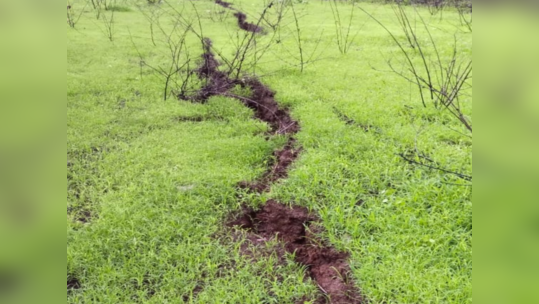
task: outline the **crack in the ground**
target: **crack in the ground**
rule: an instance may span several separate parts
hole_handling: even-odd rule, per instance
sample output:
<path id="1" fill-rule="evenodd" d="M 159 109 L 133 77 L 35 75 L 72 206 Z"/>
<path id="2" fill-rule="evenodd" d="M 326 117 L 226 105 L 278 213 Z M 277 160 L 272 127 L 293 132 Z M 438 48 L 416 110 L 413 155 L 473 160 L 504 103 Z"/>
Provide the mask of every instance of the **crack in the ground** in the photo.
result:
<path id="1" fill-rule="evenodd" d="M 250 23 L 246 21 L 248 16 L 244 13 L 232 7 L 232 3 L 227 2 L 219 0 L 215 0 L 215 3 L 225 8 L 236 11 L 234 14 L 238 21 L 238 26 L 242 29 L 249 32 L 257 33 L 261 33 L 263 30 L 263 28 L 253 23 Z"/>
<path id="2" fill-rule="evenodd" d="M 273 200 L 269 200 L 257 211 L 245 206 L 243 212 L 233 220 L 227 223 L 227 226 L 245 229 L 248 233 L 248 239 L 256 245 L 264 243 L 272 239 L 276 238 L 283 243 L 285 250 L 277 251 L 278 255 L 282 256 L 286 252 L 294 254 L 296 262 L 305 266 L 310 276 L 317 284 L 321 292 L 314 303 L 352 304 L 364 302 L 351 277 L 350 268 L 347 262 L 348 253 L 339 251 L 332 247 L 324 244 L 314 233 L 314 223 L 319 220 L 305 208 L 297 206 L 288 207 Z M 232 79 L 225 73 L 218 70 L 219 63 L 211 51 L 212 41 L 208 38 L 204 38 L 203 64 L 195 71 L 199 77 L 208 81 L 194 96 L 185 99 L 198 102 L 205 102 L 209 97 L 218 95 L 235 98 L 254 111 L 254 116 L 269 125 L 272 135 L 282 134 L 290 137 L 283 148 L 274 151 L 274 161 L 270 163 L 265 173 L 258 179 L 253 182 L 244 181 L 239 183 L 239 187 L 257 193 L 268 192 L 272 184 L 288 176 L 288 171 L 301 152 L 301 147 L 297 147 L 296 141 L 293 136 L 300 131 L 299 123 L 292 118 L 287 110 L 280 107 L 275 98 L 275 93 L 255 77 L 245 77 L 241 79 Z M 251 93 L 249 97 L 237 96 L 229 91 L 236 85 L 250 89 Z"/>
<path id="3" fill-rule="evenodd" d="M 79 280 L 75 277 L 71 276 L 72 277 L 68 277 L 67 282 L 67 289 L 68 291 L 73 290 L 79 289 L 81 288 L 81 284 Z"/>
<path id="4" fill-rule="evenodd" d="M 247 17 L 244 13 L 237 11 L 239 12 L 234 13 L 234 16 L 237 18 L 238 22 L 238 26 L 242 29 L 246 31 L 255 33 L 259 33 L 263 31 L 263 28 L 253 23 L 250 23 L 246 21 Z"/>
<path id="5" fill-rule="evenodd" d="M 241 228 L 248 231 L 250 242 L 262 244 L 275 238 L 283 242 L 286 252 L 293 254 L 296 262 L 306 266 L 310 276 L 317 284 L 323 294 L 317 298 L 315 303 L 325 303 L 328 298 L 330 303 L 341 304 L 362 303 L 362 298 L 353 281 L 350 274 L 350 268 L 347 262 L 348 253 L 339 251 L 332 247 L 326 245 L 315 234 L 317 227 L 314 223 L 319 219 L 303 207 L 296 206 L 288 207 L 273 200 L 268 200 L 260 210 L 256 211 L 250 208 L 245 208 L 239 217 L 227 223 L 228 226 Z"/>
<path id="6" fill-rule="evenodd" d="M 258 180 L 251 182 L 243 181 L 238 184 L 240 189 L 246 189 L 252 192 L 260 193 L 269 191 L 272 184 L 279 180 L 287 177 L 289 168 L 299 155 L 301 148 L 294 148 L 295 140 L 294 138 L 290 138 L 287 143 L 282 149 L 273 152 L 274 159 L 268 167 L 266 172 Z"/>
<path id="7" fill-rule="evenodd" d="M 232 3 L 227 2 L 220 0 L 216 0 L 215 3 L 222 6 L 226 8 L 230 8 L 232 4 Z"/>

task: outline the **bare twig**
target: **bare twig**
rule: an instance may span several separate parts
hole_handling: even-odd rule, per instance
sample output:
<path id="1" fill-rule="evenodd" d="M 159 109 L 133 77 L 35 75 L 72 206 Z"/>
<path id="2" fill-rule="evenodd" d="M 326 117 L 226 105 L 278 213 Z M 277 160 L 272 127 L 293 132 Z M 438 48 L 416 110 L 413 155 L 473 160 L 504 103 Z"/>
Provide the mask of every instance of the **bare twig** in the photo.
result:
<path id="1" fill-rule="evenodd" d="M 253 46 L 256 43 L 255 36 L 258 33 L 256 31 L 252 31 L 247 33 L 240 46 L 240 48 L 236 53 L 236 55 L 231 64 L 232 70 L 229 71 L 229 75 L 235 71 L 235 79 L 239 79 L 240 74 L 246 58 L 247 53 Z M 258 28 L 264 17 L 273 4 L 273 0 L 268 6 L 266 6 L 256 24 Z"/>
<path id="2" fill-rule="evenodd" d="M 78 12 L 77 16 L 74 7 L 74 5 L 69 2 L 68 0 L 67 5 L 67 22 L 68 24 L 71 28 L 75 28 L 76 25 L 82 16 L 85 10 L 89 3 L 85 3 L 85 6 Z"/>
<path id="3" fill-rule="evenodd" d="M 115 30 L 114 25 L 114 10 L 110 10 L 110 14 L 104 13 L 102 14 L 102 18 L 101 18 L 104 25 L 105 30 L 104 30 L 106 35 L 109 40 L 109 41 L 113 42 L 114 38 L 114 34 Z"/>
<path id="4" fill-rule="evenodd" d="M 166 37 L 164 43 L 166 45 L 169 52 L 169 59 L 166 65 L 152 65 L 146 62 L 136 46 L 130 32 L 131 41 L 139 55 L 141 68 L 144 66 L 148 67 L 159 75 L 164 78 L 163 99 L 167 100 L 170 90 L 171 83 L 175 83 L 179 91 L 178 94 L 185 94 L 189 81 L 193 74 L 189 67 L 190 62 L 191 62 L 189 50 L 187 49 L 186 40 L 188 33 L 190 33 L 192 28 L 191 24 L 183 24 L 179 21 L 177 19 L 170 30 L 165 29 L 159 22 L 154 23 L 158 28 L 162 34 Z M 148 19 L 152 22 L 156 19 Z M 181 71 L 187 71 L 182 74 Z M 142 77 L 142 70 L 141 72 L 141 79 Z"/>
<path id="5" fill-rule="evenodd" d="M 316 40 L 312 49 L 307 46 L 300 21 L 302 17 L 304 17 L 293 2 L 291 1 L 289 5 L 291 9 L 293 21 L 290 24 L 284 25 L 278 29 L 278 33 L 279 37 L 277 41 L 281 45 L 280 52 L 273 52 L 278 59 L 293 67 L 298 67 L 301 73 L 305 70 L 306 66 L 319 60 L 323 51 L 319 52 L 318 49 L 321 43 L 324 32 L 322 28 L 319 36 Z M 290 49 L 286 47 L 287 43 L 282 43 L 289 37 L 294 41 L 295 47 Z M 284 58 L 281 53 L 284 51 L 290 58 Z M 288 30 L 285 35 L 282 35 L 282 30 L 283 28 Z M 324 50 L 333 42 L 329 41 L 324 49 Z"/>
<path id="6" fill-rule="evenodd" d="M 460 178 L 468 181 L 472 181 L 472 176 L 471 176 L 457 172 L 456 172 L 442 168 L 438 166 L 428 164 L 423 162 L 417 161 L 407 157 L 404 153 L 398 153 L 397 155 L 401 157 L 402 159 L 411 164 L 413 164 L 440 171 L 450 174 L 454 175 Z M 432 160 L 428 159 L 430 162 L 434 162 Z M 421 158 L 422 157 L 418 155 L 418 157 L 420 157 Z"/>
<path id="7" fill-rule="evenodd" d="M 302 45 L 301 33 L 301 29 L 299 25 L 298 16 L 297 16 L 294 4 L 291 2 L 293 4 L 291 4 L 293 15 L 295 22 L 295 27 L 297 36 L 297 40 L 298 50 L 300 58 L 300 71 L 303 72 L 305 63 Z"/>
<path id="8" fill-rule="evenodd" d="M 459 20 L 461 25 L 466 27 L 466 29 L 470 32 L 472 32 L 473 28 L 472 27 L 472 16 L 473 16 L 471 7 L 471 3 L 465 3 L 467 4 L 463 4 L 457 5 L 457 11 L 459 15 Z"/>
<path id="9" fill-rule="evenodd" d="M 352 22 L 354 18 L 355 4 L 353 1 L 351 4 L 350 14 L 349 18 L 348 23 L 345 27 L 342 23 L 340 10 L 339 6 L 341 1 L 335 0 L 330 0 L 329 2 L 333 17 L 334 21 L 336 34 L 337 44 L 339 50 L 342 54 L 346 54 L 348 52 L 353 41 L 359 32 L 359 29 L 353 37 L 350 37 L 350 33 L 352 28 Z"/>
<path id="10" fill-rule="evenodd" d="M 407 73 L 399 72 L 389 60 L 388 65 L 394 73 L 414 84 L 418 88 L 423 106 L 427 107 L 426 97 L 423 91 L 426 89 L 435 108 L 446 110 L 472 133 L 472 125 L 470 119 L 463 114 L 460 104 L 460 98 L 463 94 L 464 89 L 466 89 L 470 86 L 469 82 L 472 72 L 472 60 L 459 57 L 456 37 L 455 36 L 452 56 L 448 62 L 443 61 L 437 46 L 427 24 L 423 18 L 418 13 L 417 15 L 428 35 L 432 50 L 437 58 L 433 63 L 427 58 L 426 51 L 426 47 L 417 36 L 417 31 L 411 24 L 404 10 L 398 8 L 399 14 L 403 14 L 402 18 L 403 22 L 402 25 L 408 32 L 407 36 L 412 42 L 416 50 L 420 60 L 421 64 L 417 64 L 412 58 L 416 55 L 402 46 L 403 45 L 390 30 L 377 19 L 363 9 L 362 10 L 387 31 L 404 56 L 407 69 Z"/>

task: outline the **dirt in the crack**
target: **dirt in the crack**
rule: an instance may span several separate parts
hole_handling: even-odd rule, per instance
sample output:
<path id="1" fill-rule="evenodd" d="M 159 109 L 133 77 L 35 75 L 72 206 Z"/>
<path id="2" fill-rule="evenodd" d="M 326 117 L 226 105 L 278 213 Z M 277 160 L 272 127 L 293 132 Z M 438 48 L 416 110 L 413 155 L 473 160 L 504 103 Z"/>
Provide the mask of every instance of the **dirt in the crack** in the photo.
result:
<path id="1" fill-rule="evenodd" d="M 274 157 L 273 161 L 261 178 L 253 182 L 242 181 L 237 185 L 242 189 L 247 189 L 253 192 L 263 193 L 270 190 L 271 185 L 280 179 L 286 178 L 288 175 L 288 171 L 290 166 L 296 159 L 301 151 L 301 148 L 294 147 L 295 139 L 290 138 L 287 144 L 282 149 L 274 151 L 273 156 Z"/>
<path id="2" fill-rule="evenodd" d="M 216 0 L 215 3 L 222 6 L 226 8 L 230 8 L 232 4 L 232 3 L 227 2 L 219 0 Z"/>
<path id="3" fill-rule="evenodd" d="M 290 208 L 273 200 L 268 200 L 260 210 L 256 211 L 250 208 L 245 208 L 240 215 L 227 224 L 231 227 L 237 227 L 247 230 L 249 234 L 255 236 L 259 240 L 269 240 L 276 238 L 283 243 L 286 251 L 295 254 L 295 261 L 305 266 L 310 276 L 319 286 L 321 293 L 315 303 L 350 304 L 364 302 L 350 275 L 350 268 L 347 262 L 349 254 L 345 252 L 341 252 L 330 246 L 323 245 L 324 242 L 317 238 L 314 232 L 318 227 L 313 223 L 318 219 L 305 208 L 296 206 Z"/>
<path id="4" fill-rule="evenodd" d="M 230 78 L 226 73 L 219 70 L 220 63 L 215 57 L 215 55 L 211 52 L 212 42 L 209 38 L 204 38 L 204 52 L 201 56 L 203 60 L 201 65 L 195 70 L 195 72 L 199 78 L 207 82 L 194 95 L 186 96 L 181 94 L 177 96 L 179 99 L 197 102 L 206 102 L 210 97 L 218 95 L 223 95 L 237 84 L 239 82 Z"/>
<path id="5" fill-rule="evenodd" d="M 234 220 L 227 223 L 230 227 L 235 226 L 243 228 L 249 231 L 248 239 L 255 244 L 260 244 L 275 237 L 282 242 L 285 249 L 277 252 L 282 258 L 285 252 L 294 253 L 296 262 L 306 266 L 310 276 L 319 286 L 321 293 L 315 303 L 319 304 L 326 303 L 341 304 L 363 303 L 362 299 L 350 276 L 350 268 L 347 262 L 348 253 L 338 251 L 332 247 L 324 245 L 313 232 L 316 226 L 311 224 L 317 220 L 314 215 L 310 214 L 306 208 L 298 207 L 289 208 L 270 199 L 259 211 L 247 208 Z M 259 193 L 268 191 L 273 183 L 280 179 L 286 178 L 291 164 L 296 160 L 302 148 L 295 146 L 295 140 L 292 136 L 300 130 L 298 122 L 292 119 L 287 110 L 280 107 L 276 101 L 274 92 L 254 77 L 245 77 L 241 80 L 231 79 L 228 74 L 219 70 L 219 63 L 211 51 L 212 41 L 205 37 L 204 44 L 203 64 L 195 71 L 202 80 L 207 80 L 207 84 L 196 94 L 186 99 L 194 101 L 204 101 L 213 96 L 218 95 L 236 98 L 254 111 L 256 118 L 267 123 L 271 128 L 272 134 L 282 134 L 290 136 L 284 148 L 274 151 L 274 160 L 260 179 L 254 182 L 241 182 L 239 186 Z M 247 97 L 234 95 L 230 91 L 236 85 L 249 88 L 252 96 Z M 237 14 L 240 27 L 247 17 L 241 13 Z"/>
<path id="6" fill-rule="evenodd" d="M 232 8 L 232 3 L 227 2 L 219 0 L 215 0 L 215 3 L 225 8 L 236 11 L 234 14 L 238 21 L 238 26 L 242 29 L 249 32 L 256 33 L 261 33 L 263 30 L 263 28 L 253 23 L 250 23 L 246 21 L 248 16 L 244 13 L 234 8 Z"/>
<path id="7" fill-rule="evenodd" d="M 206 80 L 206 84 L 193 96 L 177 96 L 181 99 L 202 102 L 213 96 L 219 95 L 237 98 L 247 106 L 255 111 L 255 117 L 269 124 L 273 133 L 280 134 L 296 134 L 299 130 L 299 125 L 297 121 L 293 120 L 286 109 L 281 108 L 274 98 L 275 93 L 256 78 L 251 76 L 241 80 L 231 79 L 226 73 L 219 70 L 220 64 L 211 51 L 212 41 L 208 38 L 204 38 L 204 44 L 205 52 L 202 54 L 203 62 L 195 71 L 200 79 Z M 227 93 L 236 85 L 250 88 L 253 95 L 248 98 Z"/>
<path id="8" fill-rule="evenodd" d="M 271 126 L 273 132 L 280 134 L 296 134 L 299 130 L 299 125 L 297 121 L 293 120 L 286 109 L 281 108 L 274 98 L 275 94 L 274 92 L 255 78 L 249 78 L 243 81 L 243 85 L 249 87 L 252 92 L 251 98 L 243 98 L 242 100 L 246 106 L 254 110 L 256 118 L 266 122 Z"/>
<path id="9" fill-rule="evenodd" d="M 247 19 L 247 15 L 239 11 L 233 14 L 237 18 L 238 22 L 238 26 L 242 29 L 249 32 L 257 33 L 261 33 L 263 30 L 263 28 L 253 23 L 250 23 L 246 21 Z"/>
<path id="10" fill-rule="evenodd" d="M 186 294 L 182 296 L 182 298 L 183 302 L 187 303 L 194 300 L 203 289 L 203 287 L 202 286 L 197 284 L 191 291 L 190 294 Z"/>
<path id="11" fill-rule="evenodd" d="M 67 290 L 74 290 L 79 289 L 81 288 L 81 284 L 79 280 L 78 279 L 74 277 L 71 277 L 67 279 Z"/>

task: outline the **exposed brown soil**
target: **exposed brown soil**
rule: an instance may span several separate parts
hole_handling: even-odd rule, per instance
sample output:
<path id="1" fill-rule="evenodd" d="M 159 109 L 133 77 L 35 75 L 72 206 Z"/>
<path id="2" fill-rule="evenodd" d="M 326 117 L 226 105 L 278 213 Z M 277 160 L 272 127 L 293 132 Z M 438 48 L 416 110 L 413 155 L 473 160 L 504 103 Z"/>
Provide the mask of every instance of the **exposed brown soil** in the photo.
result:
<path id="1" fill-rule="evenodd" d="M 294 148 L 295 139 L 290 138 L 287 144 L 282 149 L 274 151 L 274 159 L 262 177 L 253 182 L 242 181 L 237 185 L 242 189 L 247 189 L 253 192 L 262 193 L 270 190 L 271 185 L 280 179 L 286 178 L 288 175 L 288 171 L 290 166 L 296 159 L 301 151 L 301 148 Z"/>
<path id="2" fill-rule="evenodd" d="M 216 0 L 215 3 L 231 10 L 237 11 L 234 14 L 238 21 L 238 26 L 242 29 L 249 32 L 256 33 L 261 33 L 263 30 L 263 28 L 253 23 L 250 23 L 246 21 L 248 16 L 244 13 L 234 8 L 232 8 L 232 3 L 227 2 L 219 0 Z"/>
<path id="3" fill-rule="evenodd" d="M 186 303 L 188 303 L 191 299 L 191 301 L 195 299 L 199 293 L 203 290 L 203 287 L 200 285 L 196 285 L 192 290 L 192 292 L 188 295 L 184 295 L 182 296 L 182 300 Z"/>
<path id="4" fill-rule="evenodd" d="M 204 38 L 205 51 L 202 55 L 203 62 L 195 71 L 199 78 L 207 81 L 206 85 L 201 88 L 197 93 L 190 97 L 182 96 L 178 96 L 179 98 L 199 102 L 203 102 L 212 96 L 220 95 L 235 98 L 241 101 L 244 105 L 253 110 L 256 118 L 267 123 L 270 126 L 272 134 L 280 134 L 291 135 L 286 145 L 282 149 L 274 151 L 274 160 L 268 169 L 259 180 L 252 182 L 240 182 L 238 187 L 261 193 L 269 190 L 272 183 L 274 183 L 279 179 L 287 177 L 287 172 L 289 167 L 298 156 L 301 148 L 294 148 L 295 140 L 292 136 L 298 132 L 300 128 L 298 122 L 292 119 L 287 109 L 281 108 L 275 99 L 275 93 L 256 78 L 252 77 L 248 77 L 241 80 L 233 80 L 225 73 L 218 69 L 220 64 L 211 51 L 212 41 L 208 38 Z M 251 96 L 247 97 L 235 95 L 229 92 L 236 84 L 251 89 Z"/>
<path id="5" fill-rule="evenodd" d="M 232 4 L 231 3 L 219 0 L 216 0 L 215 3 L 224 7 L 227 8 L 231 7 Z"/>
<path id="6" fill-rule="evenodd" d="M 192 292 L 193 296 L 193 298 L 197 296 L 199 292 L 200 293 L 203 289 L 204 288 L 200 285 L 199 285 L 195 286 L 195 287 Z"/>
<path id="7" fill-rule="evenodd" d="M 237 18 L 238 22 L 238 26 L 242 29 L 246 31 L 255 33 L 259 33 L 263 31 L 263 28 L 255 24 L 247 22 L 247 17 L 244 13 L 237 11 L 239 12 L 234 13 L 234 16 Z"/>
<path id="8" fill-rule="evenodd" d="M 241 214 L 226 224 L 230 227 L 239 227 L 248 231 L 248 239 L 253 245 L 262 244 L 274 238 L 280 240 L 284 246 L 276 252 L 280 259 L 284 259 L 285 252 L 294 253 L 296 262 L 306 266 L 310 276 L 318 285 L 321 293 L 314 303 L 320 304 L 325 303 L 342 304 L 362 303 L 362 299 L 350 276 L 350 269 L 347 261 L 348 253 L 342 252 L 324 244 L 313 232 L 317 226 L 310 224 L 318 220 L 305 207 L 287 207 L 272 200 L 268 200 L 264 206 L 258 211 L 245 207 Z M 292 119 L 287 110 L 280 107 L 275 98 L 275 93 L 256 78 L 252 77 L 245 77 L 240 80 L 231 79 L 227 74 L 219 70 L 219 64 L 211 50 L 212 43 L 210 39 L 204 38 L 204 46 L 203 62 L 195 71 L 199 78 L 207 81 L 206 85 L 201 88 L 195 95 L 184 99 L 202 102 L 213 96 L 218 95 L 236 98 L 246 106 L 252 109 L 256 118 L 267 123 L 270 127 L 272 134 L 283 134 L 289 136 L 287 144 L 281 149 L 274 151 L 274 158 L 261 178 L 253 182 L 240 182 L 239 187 L 260 193 L 268 191 L 273 183 L 287 177 L 290 166 L 297 159 L 302 147 L 296 147 L 296 142 L 293 136 L 300 130 L 298 122 Z M 232 88 L 237 85 L 249 88 L 252 94 L 248 97 L 238 96 L 230 92 Z M 248 247 L 244 244 L 240 249 L 244 255 L 253 256 Z M 241 20 L 245 21 L 245 15 L 237 15 L 241 25 Z M 177 96 L 181 98 L 186 96 Z"/>
<path id="9" fill-rule="evenodd" d="M 81 287 L 81 285 L 78 279 L 73 277 L 70 277 L 67 281 L 67 290 L 71 290 L 80 289 Z"/>
<path id="10" fill-rule="evenodd" d="M 72 215 L 73 220 L 79 223 L 85 224 L 91 222 L 94 217 L 91 210 L 88 209 L 88 207 L 74 206 L 67 206 L 67 214 Z M 78 196 L 75 197 L 79 198 Z M 97 215 L 94 216 L 97 217 Z"/>
<path id="11" fill-rule="evenodd" d="M 178 96 L 178 98 L 197 102 L 202 102 L 206 101 L 213 96 L 219 95 L 236 98 L 255 111 L 255 117 L 269 124 L 273 134 L 296 134 L 299 130 L 299 125 L 297 121 L 293 120 L 286 109 L 281 108 L 274 98 L 275 93 L 256 78 L 250 77 L 240 80 L 231 79 L 226 73 L 219 70 L 220 64 L 211 51 L 212 41 L 208 38 L 204 38 L 204 43 L 205 51 L 202 55 L 203 62 L 195 71 L 199 78 L 206 80 L 206 84 L 196 93 L 192 96 Z M 250 88 L 252 92 L 252 96 L 248 97 L 238 96 L 228 92 L 236 85 Z"/>
<path id="12" fill-rule="evenodd" d="M 287 177 L 287 172 L 289 167 L 298 156 L 301 149 L 294 147 L 295 139 L 291 136 L 298 132 L 300 128 L 298 122 L 292 119 L 287 109 L 281 108 L 275 99 L 275 93 L 258 79 L 254 77 L 249 77 L 239 80 L 232 79 L 224 72 L 218 70 L 220 64 L 211 50 L 212 42 L 209 38 L 205 38 L 204 43 L 205 51 L 202 55 L 203 62 L 195 71 L 199 78 L 208 82 L 196 93 L 192 96 L 177 96 L 181 99 L 185 99 L 197 102 L 203 102 L 212 96 L 220 95 L 235 98 L 241 101 L 244 105 L 253 110 L 256 118 L 267 123 L 270 126 L 272 134 L 280 134 L 291 135 L 287 143 L 283 149 L 274 152 L 274 160 L 271 165 L 261 178 L 254 182 L 240 182 L 238 187 L 261 193 L 269 190 L 271 185 L 279 179 Z M 236 84 L 251 89 L 251 96 L 248 97 L 240 96 L 230 93 L 230 91 Z"/>
<path id="13" fill-rule="evenodd" d="M 226 73 L 219 70 L 220 64 L 213 53 L 211 52 L 212 42 L 209 38 L 204 38 L 204 52 L 201 56 L 203 60 L 201 65 L 195 70 L 195 72 L 199 78 L 206 81 L 205 85 L 192 96 L 178 95 L 178 99 L 188 100 L 196 102 L 206 102 L 210 97 L 218 95 L 223 95 L 237 84 L 239 82 L 230 78 Z"/>
<path id="14" fill-rule="evenodd" d="M 255 78 L 247 78 L 242 84 L 250 88 L 252 92 L 252 97 L 242 99 L 245 105 L 255 111 L 255 117 L 268 123 L 271 127 L 272 131 L 278 134 L 295 134 L 300 130 L 298 122 L 292 119 L 287 110 L 281 108 L 274 98 L 275 94 L 274 92 Z"/>
<path id="15" fill-rule="evenodd" d="M 86 223 L 90 222 L 92 218 L 92 213 L 89 211 L 91 210 L 83 210 L 77 213 L 78 216 L 76 218 L 77 221 L 82 223 Z"/>
<path id="16" fill-rule="evenodd" d="M 305 208 L 296 206 L 290 208 L 273 200 L 268 200 L 264 206 L 258 211 L 246 207 L 238 217 L 227 224 L 231 227 L 237 227 L 247 230 L 253 243 L 259 242 L 265 242 L 275 238 L 283 242 L 286 252 L 295 254 L 295 261 L 307 267 L 310 276 L 318 285 L 322 293 L 315 303 L 326 303 L 326 298 L 329 299 L 329 303 L 338 304 L 362 303 L 362 299 L 350 276 L 350 269 L 347 262 L 349 254 L 325 245 L 314 233 L 316 226 L 311 224 L 318 219 Z"/>

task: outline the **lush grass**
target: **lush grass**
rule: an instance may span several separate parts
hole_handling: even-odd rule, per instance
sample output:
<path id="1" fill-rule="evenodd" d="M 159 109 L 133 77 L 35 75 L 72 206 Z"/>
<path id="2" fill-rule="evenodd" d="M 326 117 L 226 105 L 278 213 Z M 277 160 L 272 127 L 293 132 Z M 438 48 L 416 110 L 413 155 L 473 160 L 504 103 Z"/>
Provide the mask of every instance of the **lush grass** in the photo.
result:
<path id="1" fill-rule="evenodd" d="M 167 53 L 162 36 L 157 34 L 158 47 L 152 45 L 147 22 L 137 8 L 127 0 L 117 4 L 131 9 L 115 10 L 114 42 L 110 42 L 104 32 L 103 24 L 88 7 L 74 30 L 68 27 L 67 138 L 68 176 L 67 183 L 67 274 L 80 280 L 82 288 L 68 293 L 69 303 L 178 303 L 184 301 L 202 303 L 290 303 L 315 292 L 316 287 L 304 278 L 303 269 L 292 262 L 278 263 L 276 258 L 251 261 L 239 255 L 239 241 L 232 241 L 223 231 L 223 218 L 239 206 L 234 185 L 241 180 L 252 180 L 262 173 L 272 150 L 284 143 L 282 136 L 265 141 L 266 125 L 251 118 L 252 113 L 237 101 L 219 97 L 203 105 L 162 98 L 163 80 L 147 68 L 140 70 L 138 52 L 152 65 L 166 64 Z M 297 7 L 305 14 L 300 20 L 307 50 L 313 49 L 322 32 L 319 60 L 307 66 L 304 73 L 287 63 L 295 60 L 283 48 L 293 51 L 295 45 L 290 34 L 283 34 L 283 41 L 263 58 L 256 71 L 276 93 L 277 101 L 289 107 L 302 128 L 297 137 L 304 150 L 285 181 L 273 187 L 272 194 L 242 200 L 254 205 L 269 197 L 309 207 L 318 212 L 326 229 L 324 236 L 338 248 L 350 251 L 353 274 L 364 294 L 374 303 L 471 303 L 472 227 L 471 187 L 451 175 L 406 164 L 395 154 L 417 149 L 451 170 L 471 173 L 471 139 L 450 129 L 463 129 L 450 117 L 431 108 L 423 109 L 415 88 L 394 74 L 377 71 L 372 68 L 387 69 L 385 60 L 400 55 L 386 32 L 357 10 L 353 25 L 359 32 L 349 53 L 342 56 L 335 43 L 331 12 L 326 2 L 312 1 Z M 232 54 L 234 45 L 230 41 L 238 32 L 235 20 L 228 17 L 222 22 L 209 19 L 217 8 L 211 1 L 195 1 L 196 6 L 203 18 L 204 33 L 225 56 Z M 424 15 L 441 50 L 448 56 L 459 17 L 448 10 L 441 19 Z M 361 4 L 392 30 L 399 31 L 393 12 L 388 6 Z M 263 8 L 260 1 L 232 1 L 243 10 L 254 14 Z M 471 56 L 471 33 L 458 32 L 462 53 Z M 357 125 L 347 125 L 337 116 L 336 109 L 360 124 L 373 126 L 367 132 Z M 188 39 L 193 56 L 202 52 L 194 36 Z M 467 114 L 471 115 L 471 100 L 465 100 Z M 90 213 L 87 224 L 75 220 Z M 192 7 L 188 6 L 185 14 L 193 14 Z"/>

